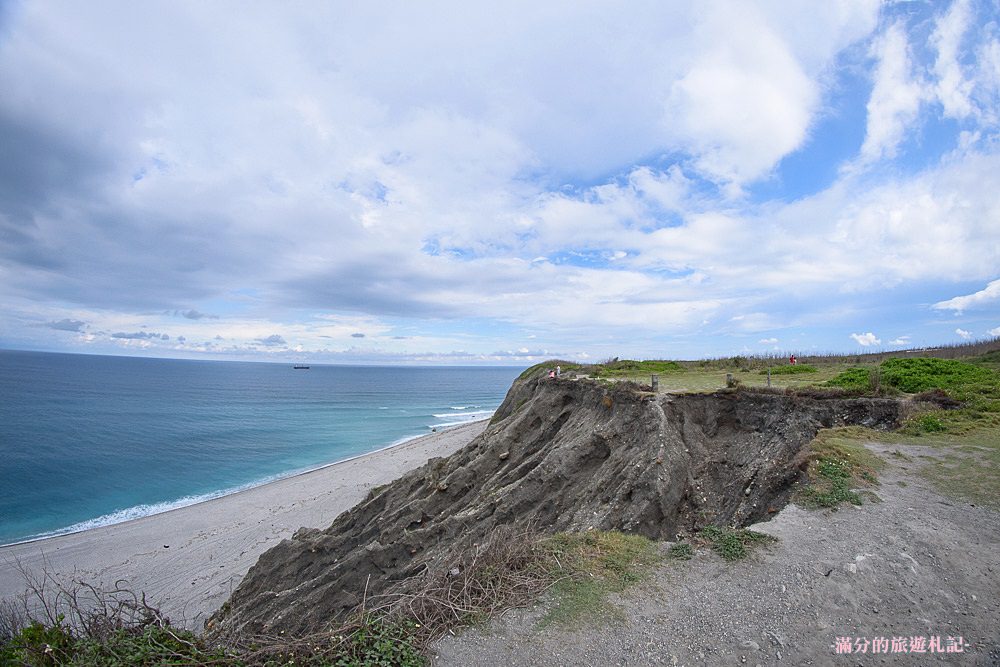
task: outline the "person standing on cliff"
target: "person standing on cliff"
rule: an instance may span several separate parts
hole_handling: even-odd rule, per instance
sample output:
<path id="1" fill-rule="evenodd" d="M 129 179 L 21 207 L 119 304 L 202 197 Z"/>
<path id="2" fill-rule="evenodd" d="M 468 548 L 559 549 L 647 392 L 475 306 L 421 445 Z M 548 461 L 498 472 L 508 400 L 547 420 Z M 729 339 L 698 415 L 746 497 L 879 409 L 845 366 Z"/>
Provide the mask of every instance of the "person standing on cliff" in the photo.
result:
<path id="1" fill-rule="evenodd" d="M 557 365 L 555 371 L 555 375 L 557 378 L 561 376 L 561 366 Z"/>

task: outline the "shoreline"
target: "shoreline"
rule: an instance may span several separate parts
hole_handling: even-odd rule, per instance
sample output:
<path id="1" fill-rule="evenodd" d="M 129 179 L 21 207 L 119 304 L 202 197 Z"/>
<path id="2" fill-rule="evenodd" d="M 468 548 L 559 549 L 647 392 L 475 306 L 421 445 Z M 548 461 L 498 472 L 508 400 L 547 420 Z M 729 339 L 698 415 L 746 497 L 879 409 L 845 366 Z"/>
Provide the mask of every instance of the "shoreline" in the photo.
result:
<path id="1" fill-rule="evenodd" d="M 166 514 L 260 489 L 265 486 L 320 471 L 330 467 L 346 463 L 394 448 L 404 446 L 409 443 L 488 420 L 488 418 L 443 427 L 430 433 L 403 437 L 389 444 L 370 451 L 328 463 L 294 472 L 266 477 L 259 481 L 193 497 L 193 501 L 143 515 L 72 530 L 74 526 L 79 526 L 143 506 L 138 505 L 71 525 L 65 528 L 11 542 L 0 544 L 0 556 L 5 548 L 35 543 L 88 532 Z M 173 501 L 157 503 L 148 507 L 178 503 L 192 496 L 186 496 Z"/>
<path id="2" fill-rule="evenodd" d="M 360 502 L 372 487 L 387 483 L 436 456 L 446 456 L 463 447 L 487 427 L 485 419 L 396 442 L 386 447 L 231 493 L 165 511 L 112 524 L 0 546 L 0 599 L 11 599 L 24 591 L 25 583 L 21 568 L 39 575 L 43 571 L 63 581 L 79 580 L 110 588 L 124 579 L 133 590 L 143 592 L 177 625 L 200 631 L 204 622 L 227 598 L 261 553 L 304 526 L 326 528 L 336 516 Z"/>

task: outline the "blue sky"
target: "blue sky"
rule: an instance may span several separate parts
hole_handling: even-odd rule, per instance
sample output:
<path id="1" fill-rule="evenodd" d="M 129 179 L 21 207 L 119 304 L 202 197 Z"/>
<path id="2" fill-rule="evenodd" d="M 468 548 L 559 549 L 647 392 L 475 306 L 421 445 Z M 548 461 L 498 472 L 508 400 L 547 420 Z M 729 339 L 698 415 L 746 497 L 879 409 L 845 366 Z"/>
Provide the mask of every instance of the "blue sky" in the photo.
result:
<path id="1" fill-rule="evenodd" d="M 0 8 L 0 348 L 157 356 L 357 363 L 531 363 L 546 358 L 696 358 L 762 352 L 848 352 L 950 343 L 1000 336 L 1000 5 L 994 0 L 809 2 L 530 3 L 246 3 L 6 2 Z"/>

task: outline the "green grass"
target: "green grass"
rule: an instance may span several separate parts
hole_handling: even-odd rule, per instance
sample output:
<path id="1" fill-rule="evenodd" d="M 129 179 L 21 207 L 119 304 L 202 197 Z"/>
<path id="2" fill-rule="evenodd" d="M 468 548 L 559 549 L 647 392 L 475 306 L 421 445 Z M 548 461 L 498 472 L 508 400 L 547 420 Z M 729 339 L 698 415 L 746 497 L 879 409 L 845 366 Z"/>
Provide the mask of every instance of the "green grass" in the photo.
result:
<path id="1" fill-rule="evenodd" d="M 818 369 L 814 366 L 803 364 L 788 364 L 784 365 L 780 365 L 759 371 L 759 374 L 766 375 L 769 369 L 772 376 L 791 375 L 817 373 Z"/>
<path id="2" fill-rule="evenodd" d="M 775 542 L 776 538 L 765 534 L 745 529 L 735 529 L 711 525 L 699 531 L 699 538 L 705 540 L 717 554 L 727 561 L 734 561 L 741 560 L 747 557 L 754 547 Z"/>
<path id="3" fill-rule="evenodd" d="M 552 590 L 554 604 L 540 621 L 542 627 L 549 625 L 576 626 L 584 621 L 615 614 L 615 608 L 609 601 L 610 594 L 619 593 L 645 578 L 659 558 L 654 542 L 642 536 L 626 534 L 614 531 L 589 531 L 582 533 L 558 533 L 547 541 L 547 547 L 561 567 L 561 578 Z"/>
<path id="4" fill-rule="evenodd" d="M 596 366 L 592 373 L 596 377 L 613 377 L 617 378 L 626 377 L 647 376 L 652 374 L 681 373 L 685 372 L 685 368 L 675 361 L 657 360 L 636 361 L 632 360 L 613 360 Z"/>

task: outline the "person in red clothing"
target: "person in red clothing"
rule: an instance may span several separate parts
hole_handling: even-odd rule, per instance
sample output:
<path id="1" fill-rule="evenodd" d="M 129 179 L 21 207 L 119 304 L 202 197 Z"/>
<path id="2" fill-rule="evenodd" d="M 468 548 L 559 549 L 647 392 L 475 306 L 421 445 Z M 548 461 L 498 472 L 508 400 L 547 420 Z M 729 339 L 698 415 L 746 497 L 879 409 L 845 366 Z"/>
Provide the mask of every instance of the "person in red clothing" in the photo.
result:
<path id="1" fill-rule="evenodd" d="M 794 366 L 797 362 L 796 356 L 794 354 L 792 355 L 791 355 L 789 359 L 789 363 Z"/>

